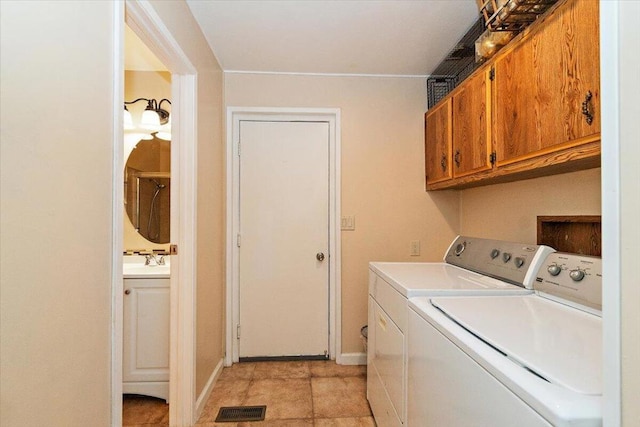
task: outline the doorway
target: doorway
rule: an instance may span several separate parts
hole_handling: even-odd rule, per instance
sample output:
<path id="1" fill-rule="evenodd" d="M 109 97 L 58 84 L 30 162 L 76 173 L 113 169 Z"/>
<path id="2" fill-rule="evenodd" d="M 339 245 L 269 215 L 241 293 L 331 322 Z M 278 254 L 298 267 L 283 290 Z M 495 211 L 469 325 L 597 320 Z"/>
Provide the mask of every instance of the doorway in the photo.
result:
<path id="1" fill-rule="evenodd" d="M 196 175 L 197 81 L 196 70 L 186 55 L 149 2 L 145 1 L 113 2 L 115 31 L 114 48 L 114 107 L 113 189 L 112 320 L 112 367 L 111 371 L 112 393 L 111 416 L 113 425 L 122 425 L 123 331 L 123 300 L 124 294 L 122 265 L 124 204 L 124 140 L 123 136 L 124 66 L 122 55 L 124 51 L 124 29 L 127 24 L 171 72 L 171 116 L 172 126 L 171 163 L 170 240 L 180 250 L 172 251 L 169 296 L 171 302 L 169 312 L 169 339 L 170 425 L 191 425 L 195 414 L 196 402 L 194 385 L 195 381 L 195 266 L 196 252 L 195 231 Z"/>
<path id="2" fill-rule="evenodd" d="M 339 231 L 340 109 L 297 109 L 228 107 L 227 114 L 227 351 L 224 363 L 228 366 L 247 357 L 313 356 L 340 360 L 340 258 Z"/>

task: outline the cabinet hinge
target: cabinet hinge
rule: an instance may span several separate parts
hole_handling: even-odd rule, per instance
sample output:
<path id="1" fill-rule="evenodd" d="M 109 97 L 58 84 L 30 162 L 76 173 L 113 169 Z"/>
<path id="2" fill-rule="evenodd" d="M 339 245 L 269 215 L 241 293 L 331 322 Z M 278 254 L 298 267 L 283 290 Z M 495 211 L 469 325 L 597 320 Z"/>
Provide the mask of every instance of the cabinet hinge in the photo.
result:
<path id="1" fill-rule="evenodd" d="M 238 142 L 238 150 L 237 152 L 239 158 L 241 154 L 241 144 L 239 140 Z"/>
<path id="2" fill-rule="evenodd" d="M 496 161 L 497 155 L 495 151 L 493 151 L 490 155 L 490 161 L 491 165 L 495 165 Z"/>
<path id="3" fill-rule="evenodd" d="M 237 324 L 237 339 L 240 339 L 240 324 Z"/>
<path id="4" fill-rule="evenodd" d="M 240 248 L 241 246 L 241 236 L 238 232 L 237 237 L 237 247 Z"/>
<path id="5" fill-rule="evenodd" d="M 495 68 L 492 67 L 490 70 L 489 75 L 490 80 L 493 81 L 495 78 Z"/>

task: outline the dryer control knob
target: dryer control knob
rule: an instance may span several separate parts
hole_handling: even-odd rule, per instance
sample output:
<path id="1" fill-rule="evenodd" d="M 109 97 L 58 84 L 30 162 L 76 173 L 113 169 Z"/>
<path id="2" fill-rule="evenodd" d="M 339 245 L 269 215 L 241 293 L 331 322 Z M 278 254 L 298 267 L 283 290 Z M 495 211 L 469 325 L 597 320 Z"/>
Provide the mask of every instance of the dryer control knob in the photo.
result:
<path id="1" fill-rule="evenodd" d="M 492 259 L 494 259 L 499 256 L 500 252 L 498 249 L 494 249 L 492 250 L 490 255 Z"/>
<path id="2" fill-rule="evenodd" d="M 561 272 L 561 268 L 559 265 L 555 264 L 551 265 L 550 264 L 547 268 L 548 273 L 552 275 L 552 276 L 556 276 L 560 274 Z"/>
<path id="3" fill-rule="evenodd" d="M 585 274 L 586 273 L 582 270 L 578 269 L 574 270 L 571 270 L 569 274 L 572 280 L 577 282 L 582 280 L 584 278 Z"/>
<path id="4" fill-rule="evenodd" d="M 503 261 L 506 263 L 510 260 L 512 255 L 509 253 L 503 253 Z"/>
<path id="5" fill-rule="evenodd" d="M 466 241 L 458 244 L 457 244 L 455 249 L 454 252 L 456 256 L 460 256 L 464 251 L 466 248 Z"/>
<path id="6" fill-rule="evenodd" d="M 525 259 L 521 257 L 516 257 L 514 261 L 515 264 L 517 268 L 519 268 L 523 266 L 525 262 Z"/>

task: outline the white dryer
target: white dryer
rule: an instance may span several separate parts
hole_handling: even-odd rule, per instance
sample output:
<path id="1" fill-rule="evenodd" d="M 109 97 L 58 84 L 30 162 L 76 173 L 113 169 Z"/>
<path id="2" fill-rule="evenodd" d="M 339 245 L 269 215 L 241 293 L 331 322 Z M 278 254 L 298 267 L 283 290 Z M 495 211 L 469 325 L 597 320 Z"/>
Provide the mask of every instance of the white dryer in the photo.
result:
<path id="1" fill-rule="evenodd" d="M 408 426 L 406 415 L 407 393 L 407 352 L 408 298 L 419 296 L 462 296 L 519 295 L 530 294 L 538 267 L 553 249 L 543 246 L 468 237 L 458 235 L 445 253 L 444 262 L 432 263 L 408 263 L 372 262 L 369 266 L 369 293 L 367 379 L 367 395 L 377 426 Z"/>
<path id="2" fill-rule="evenodd" d="M 602 267 L 600 258 L 558 253 L 551 253 L 536 274 L 535 294 L 515 296 L 443 298 L 417 298 L 410 300 L 408 358 L 409 385 L 408 418 L 410 426 L 489 426 L 493 427 L 530 426 L 551 426 L 594 427 L 602 425 L 602 335 L 601 302 Z"/>

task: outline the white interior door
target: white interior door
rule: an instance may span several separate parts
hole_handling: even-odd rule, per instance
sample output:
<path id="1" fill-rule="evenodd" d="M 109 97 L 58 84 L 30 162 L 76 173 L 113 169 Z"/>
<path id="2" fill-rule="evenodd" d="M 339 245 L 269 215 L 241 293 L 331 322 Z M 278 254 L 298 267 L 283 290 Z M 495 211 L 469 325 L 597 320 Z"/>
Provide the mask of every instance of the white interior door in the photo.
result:
<path id="1" fill-rule="evenodd" d="M 240 121 L 240 225 L 239 248 L 239 324 L 238 333 L 240 357 L 267 357 L 309 355 L 324 355 L 328 351 L 329 323 L 329 123 L 321 122 Z"/>

